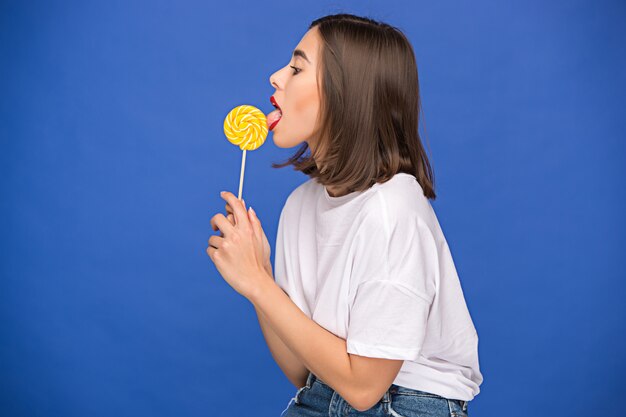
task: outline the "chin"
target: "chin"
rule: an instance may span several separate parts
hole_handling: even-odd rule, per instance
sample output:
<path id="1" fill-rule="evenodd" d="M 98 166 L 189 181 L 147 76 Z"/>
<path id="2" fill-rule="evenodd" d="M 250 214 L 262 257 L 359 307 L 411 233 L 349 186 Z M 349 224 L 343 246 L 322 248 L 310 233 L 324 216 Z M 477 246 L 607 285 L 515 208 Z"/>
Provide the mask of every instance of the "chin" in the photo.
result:
<path id="1" fill-rule="evenodd" d="M 279 140 L 277 140 L 275 135 L 273 135 L 273 142 L 276 147 L 280 148 L 284 148 L 284 147 Z"/>
<path id="2" fill-rule="evenodd" d="M 277 136 L 276 132 L 272 131 L 272 138 L 274 145 L 278 147 L 279 148 L 285 148 L 284 144 L 282 143 L 280 139 L 280 135 Z"/>
<path id="3" fill-rule="evenodd" d="M 304 142 L 311 143 L 311 139 L 314 135 L 303 131 L 296 128 L 296 133 L 290 133 L 287 128 L 287 125 L 279 126 L 283 121 L 281 120 L 271 132 L 273 142 L 278 148 L 287 149 L 296 147 L 304 143 Z"/>
<path id="4" fill-rule="evenodd" d="M 304 141 L 302 140 L 294 140 L 292 137 L 291 139 L 286 141 L 282 139 L 281 133 L 276 133 L 278 132 L 273 131 L 273 143 L 279 148 L 286 149 L 295 147 L 299 145 Z"/>

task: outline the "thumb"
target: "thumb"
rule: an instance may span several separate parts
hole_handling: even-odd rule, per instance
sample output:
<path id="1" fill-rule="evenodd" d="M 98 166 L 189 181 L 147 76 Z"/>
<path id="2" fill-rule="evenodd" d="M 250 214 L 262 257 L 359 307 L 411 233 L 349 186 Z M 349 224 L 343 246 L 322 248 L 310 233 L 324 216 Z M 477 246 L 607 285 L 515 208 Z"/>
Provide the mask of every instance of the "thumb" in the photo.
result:
<path id="1" fill-rule="evenodd" d="M 258 236 L 262 236 L 262 230 L 261 223 L 254 210 L 250 205 L 248 212 L 249 211 L 250 215 L 249 217 L 253 226 L 254 230 Z"/>

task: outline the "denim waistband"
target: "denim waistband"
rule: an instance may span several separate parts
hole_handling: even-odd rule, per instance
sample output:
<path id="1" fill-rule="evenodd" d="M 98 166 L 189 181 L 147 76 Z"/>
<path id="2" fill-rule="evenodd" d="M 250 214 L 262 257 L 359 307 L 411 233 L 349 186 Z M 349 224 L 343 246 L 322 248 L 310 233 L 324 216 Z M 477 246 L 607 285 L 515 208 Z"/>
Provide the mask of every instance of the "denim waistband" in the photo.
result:
<path id="1" fill-rule="evenodd" d="M 390 394 L 403 393 L 416 394 L 420 394 L 432 397 L 434 397 L 448 400 L 446 398 L 436 394 L 418 390 L 401 386 L 395 384 L 391 384 L 390 388 L 386 391 L 382 399 L 382 402 L 389 402 L 390 398 Z M 318 382 L 328 389 L 332 391 L 334 389 L 324 382 L 318 377 L 311 372 L 309 372 L 305 386 L 310 389 L 312 385 L 316 380 Z M 468 401 L 456 399 L 450 399 L 451 401 L 455 401 L 462 407 L 463 411 L 467 411 Z"/>

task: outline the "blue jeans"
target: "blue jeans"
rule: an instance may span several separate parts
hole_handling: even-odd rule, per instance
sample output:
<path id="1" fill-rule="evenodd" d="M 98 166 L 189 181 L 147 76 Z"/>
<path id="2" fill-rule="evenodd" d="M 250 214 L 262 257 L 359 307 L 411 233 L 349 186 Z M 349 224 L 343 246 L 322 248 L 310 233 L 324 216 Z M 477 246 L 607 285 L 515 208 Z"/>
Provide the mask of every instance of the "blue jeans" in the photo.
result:
<path id="1" fill-rule="evenodd" d="M 306 385 L 297 390 L 296 394 L 289 402 L 286 409 L 282 412 L 280 417 L 348 417 L 357 416 L 380 417 L 468 417 L 467 410 L 467 402 L 455 399 L 448 399 L 441 396 L 392 384 L 377 404 L 365 411 L 359 411 L 350 406 L 339 394 L 313 374 L 309 372 Z"/>

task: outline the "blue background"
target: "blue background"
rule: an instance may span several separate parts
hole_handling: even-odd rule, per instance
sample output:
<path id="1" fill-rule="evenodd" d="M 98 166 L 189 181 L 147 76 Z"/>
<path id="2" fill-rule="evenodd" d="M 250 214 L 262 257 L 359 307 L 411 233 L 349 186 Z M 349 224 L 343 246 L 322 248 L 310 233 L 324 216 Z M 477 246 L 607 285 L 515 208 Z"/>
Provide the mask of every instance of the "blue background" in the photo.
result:
<path id="1" fill-rule="evenodd" d="M 524 1 L 398 2 L 184 2 L 180 1 L 32 2 L 3 1 L 0 7 L 0 228 L 0 415 L 10 416 L 278 416 L 296 391 L 271 358 L 251 304 L 224 281 L 206 253 L 211 217 L 225 208 L 219 190 L 238 191 L 241 151 L 225 139 L 222 120 L 232 107 L 250 103 L 269 113 L 270 75 L 288 63 L 291 53 L 314 18 L 344 11 L 386 21 L 406 32 L 416 51 L 424 111 L 424 136 L 434 168 L 437 199 L 432 203 L 449 243 L 479 337 L 480 363 L 484 378 L 480 394 L 470 404 L 470 415 L 547 416 L 620 415 L 626 369 L 624 319 L 625 180 L 626 6 L 620 1 Z M 278 217 L 288 193 L 309 178 L 289 168 L 272 169 L 270 163 L 284 160 L 296 150 L 276 148 L 270 133 L 264 147 L 248 154 L 243 196 L 257 211 L 273 248 Z"/>

